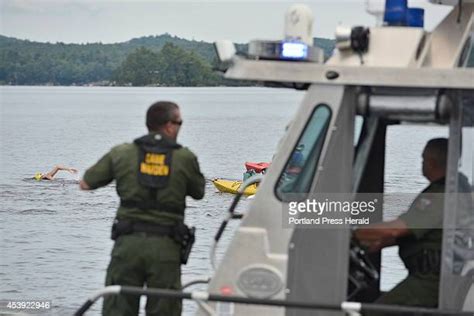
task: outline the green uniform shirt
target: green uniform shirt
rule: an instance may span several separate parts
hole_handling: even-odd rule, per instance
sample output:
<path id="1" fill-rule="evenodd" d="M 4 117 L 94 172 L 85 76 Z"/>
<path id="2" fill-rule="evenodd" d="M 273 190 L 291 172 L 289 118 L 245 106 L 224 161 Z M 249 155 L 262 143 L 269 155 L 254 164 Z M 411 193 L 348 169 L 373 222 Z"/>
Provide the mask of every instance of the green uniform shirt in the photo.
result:
<path id="1" fill-rule="evenodd" d="M 444 178 L 432 183 L 418 195 L 406 213 L 402 214 L 399 218 L 405 222 L 411 232 L 410 236 L 403 237 L 399 239 L 399 254 L 401 258 L 406 264 L 407 258 L 420 253 L 425 249 L 436 250 L 441 250 L 442 236 L 442 227 L 444 203 L 445 180 Z"/>
<path id="2" fill-rule="evenodd" d="M 138 208 L 128 208 L 120 206 L 117 213 L 117 218 L 138 221 L 145 221 L 164 225 L 173 224 L 178 220 L 184 220 L 185 199 L 187 195 L 195 199 L 202 199 L 204 195 L 205 180 L 200 170 L 196 156 L 187 148 L 183 148 L 173 150 L 172 154 L 170 178 L 166 187 L 157 191 L 157 199 L 161 205 L 169 205 L 174 209 L 182 210 L 181 214 L 168 212 L 164 209 L 151 209 L 145 210 Z M 86 171 L 83 178 L 92 190 L 106 185 L 115 180 L 117 193 L 122 200 L 142 201 L 149 199 L 149 190 L 138 183 L 138 171 L 139 149 L 136 144 L 127 143 L 114 147 L 93 166 Z"/>
<path id="3" fill-rule="evenodd" d="M 407 212 L 398 217 L 405 222 L 412 233 L 408 236 L 399 239 L 399 255 L 406 265 L 408 258 L 421 253 L 424 249 L 429 250 L 435 250 L 441 252 L 442 242 L 442 233 L 445 186 L 445 177 L 433 182 L 420 194 L 416 198 Z M 472 211 L 472 201 L 468 194 L 462 195 L 458 207 L 464 202 L 467 206 L 464 210 L 461 206 L 461 214 L 458 215 L 461 220 L 467 221 L 473 216 Z M 458 190 L 460 193 L 469 193 L 471 188 L 467 178 L 461 173 L 458 174 Z M 470 214 L 463 214 L 467 211 Z"/>

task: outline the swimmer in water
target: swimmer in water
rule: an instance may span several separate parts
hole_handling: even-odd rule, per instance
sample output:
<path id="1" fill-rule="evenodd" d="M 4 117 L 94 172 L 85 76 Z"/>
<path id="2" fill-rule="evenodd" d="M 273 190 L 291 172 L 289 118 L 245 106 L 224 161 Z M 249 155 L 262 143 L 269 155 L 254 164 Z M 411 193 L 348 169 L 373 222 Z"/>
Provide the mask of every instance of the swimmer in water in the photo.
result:
<path id="1" fill-rule="evenodd" d="M 56 165 L 51 171 L 45 174 L 39 172 L 34 175 L 33 179 L 38 180 L 36 181 L 47 180 L 53 180 L 53 179 L 57 172 L 61 170 L 70 172 L 71 174 L 75 174 L 79 171 L 77 169 L 63 166 L 61 165 Z"/>

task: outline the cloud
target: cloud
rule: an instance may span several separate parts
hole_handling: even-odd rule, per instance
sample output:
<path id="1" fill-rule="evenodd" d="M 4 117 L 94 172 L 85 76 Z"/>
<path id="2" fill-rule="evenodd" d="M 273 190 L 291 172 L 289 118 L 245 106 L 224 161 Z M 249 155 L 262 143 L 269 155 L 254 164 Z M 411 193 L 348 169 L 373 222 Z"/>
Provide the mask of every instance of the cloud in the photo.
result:
<path id="1" fill-rule="evenodd" d="M 316 0 L 308 1 L 292 0 L 158 0 L 0 0 L 0 4 L 8 9 L 2 8 L 0 20 L 0 34 L 8 36 L 38 41 L 75 43 L 96 42 L 110 43 L 127 41 L 131 38 L 159 34 L 167 32 L 182 37 L 210 41 L 222 38 L 228 38 L 238 42 L 244 42 L 256 38 L 281 38 L 284 14 L 290 3 L 304 2 L 312 8 L 315 19 L 313 36 L 332 38 L 336 27 L 340 20 L 345 25 L 374 25 L 374 19 L 365 12 L 365 0 Z M 426 30 L 430 31 L 446 13 L 446 6 L 437 6 L 429 4 L 426 0 L 409 0 L 411 6 L 423 5 L 427 9 L 425 13 Z"/>
<path id="2" fill-rule="evenodd" d="M 45 11 L 36 5 L 38 4 L 31 0 L 2 0 L 2 8 L 5 13 L 9 11 L 12 12 L 16 13 L 29 12 L 41 12 Z"/>
<path id="3" fill-rule="evenodd" d="M 45 14 L 49 15 L 54 14 L 60 14 L 66 11 L 77 10 L 93 13 L 98 13 L 96 12 L 102 9 L 100 3 L 112 2 L 110 1 L 98 0 L 94 1 L 86 0 L 0 0 L 2 4 L 3 13 L 28 14 Z"/>

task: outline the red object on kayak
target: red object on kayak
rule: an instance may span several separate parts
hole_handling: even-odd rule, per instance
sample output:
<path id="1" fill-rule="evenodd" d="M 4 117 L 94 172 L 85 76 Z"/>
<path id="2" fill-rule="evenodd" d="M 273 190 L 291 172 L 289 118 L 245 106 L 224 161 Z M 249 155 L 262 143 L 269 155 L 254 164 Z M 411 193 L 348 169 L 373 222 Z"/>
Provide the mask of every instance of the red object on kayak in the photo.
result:
<path id="1" fill-rule="evenodd" d="M 245 162 L 245 166 L 248 172 L 250 170 L 255 170 L 256 173 L 261 173 L 261 172 L 269 167 L 270 163 L 262 162 L 258 163 L 254 162 Z"/>

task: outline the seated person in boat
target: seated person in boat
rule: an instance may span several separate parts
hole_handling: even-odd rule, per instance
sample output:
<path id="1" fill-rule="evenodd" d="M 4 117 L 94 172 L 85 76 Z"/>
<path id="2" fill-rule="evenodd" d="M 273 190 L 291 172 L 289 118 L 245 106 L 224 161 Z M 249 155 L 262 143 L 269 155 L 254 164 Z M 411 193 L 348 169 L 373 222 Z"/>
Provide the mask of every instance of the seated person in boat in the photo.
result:
<path id="1" fill-rule="evenodd" d="M 448 141 L 445 137 L 429 140 L 423 151 L 422 174 L 431 183 L 415 199 L 407 211 L 394 220 L 372 224 L 355 230 L 355 238 L 371 252 L 376 252 L 387 246 L 399 245 L 399 255 L 408 270 L 408 276 L 390 291 L 382 294 L 374 303 L 404 305 L 434 308 L 438 306 L 438 290 L 440 278 L 443 214 Z M 463 174 L 459 174 L 459 184 L 460 192 L 470 192 L 470 185 L 467 178 Z M 375 313 L 369 313 L 363 315 L 377 316 L 385 314 Z M 465 201 L 468 205 L 472 205 L 472 201 Z"/>

